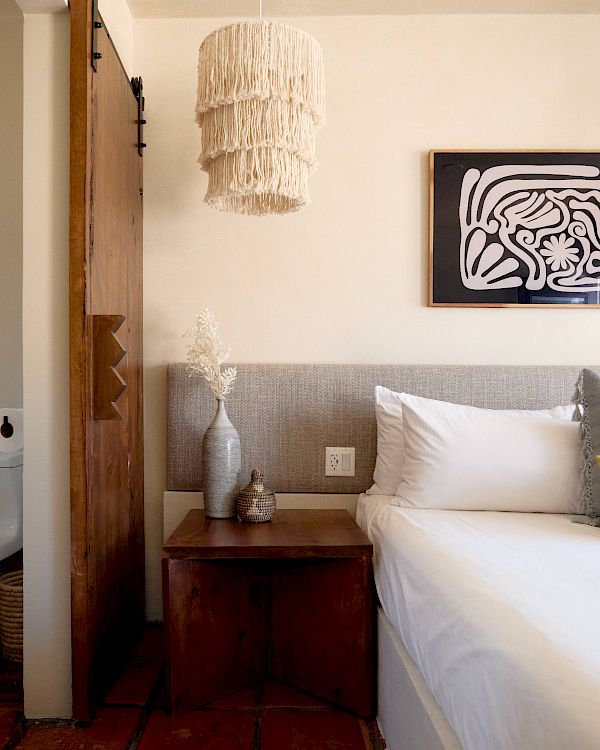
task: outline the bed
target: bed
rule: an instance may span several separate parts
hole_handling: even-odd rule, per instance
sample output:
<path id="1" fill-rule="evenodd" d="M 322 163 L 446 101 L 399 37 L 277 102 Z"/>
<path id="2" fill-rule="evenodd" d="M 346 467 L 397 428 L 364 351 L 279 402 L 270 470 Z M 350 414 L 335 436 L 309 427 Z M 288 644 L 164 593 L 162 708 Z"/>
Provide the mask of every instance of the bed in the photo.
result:
<path id="1" fill-rule="evenodd" d="M 591 750 L 600 747 L 600 595 L 600 541 L 597 528 L 573 523 L 569 515 L 411 509 L 393 507 L 388 496 L 360 495 L 356 519 L 374 543 L 377 590 L 384 616 L 416 665 L 430 694 L 441 709 L 448 725 L 438 722 L 438 746 L 468 750 L 565 749 Z M 380 717 L 390 750 L 406 746 L 426 750 L 424 744 L 404 744 L 394 720 L 394 709 L 382 716 L 381 709 L 390 702 L 380 677 Z"/>
<path id="2" fill-rule="evenodd" d="M 381 602 L 378 614 L 379 722 L 390 750 L 597 750 L 600 746 L 600 541 L 597 529 L 572 523 L 569 515 L 406 509 L 390 507 L 390 496 L 359 496 L 356 518 L 374 542 L 377 587 Z M 255 365 L 239 365 L 237 387 L 228 403 L 228 412 L 242 439 L 244 474 L 254 465 L 263 466 L 276 493 L 308 493 L 321 508 L 333 492 L 356 497 L 371 484 L 376 455 L 376 424 L 372 397 L 377 384 L 428 398 L 494 409 L 545 409 L 570 402 L 580 367 L 506 367 L 391 365 Z M 201 383 L 189 378 L 182 364 L 169 366 L 168 401 L 168 488 L 173 494 L 200 490 L 202 479 L 197 447 L 214 413 L 214 401 Z M 356 476 L 336 478 L 324 477 L 324 446 L 356 446 Z M 498 554 L 511 562 L 498 566 Z"/>

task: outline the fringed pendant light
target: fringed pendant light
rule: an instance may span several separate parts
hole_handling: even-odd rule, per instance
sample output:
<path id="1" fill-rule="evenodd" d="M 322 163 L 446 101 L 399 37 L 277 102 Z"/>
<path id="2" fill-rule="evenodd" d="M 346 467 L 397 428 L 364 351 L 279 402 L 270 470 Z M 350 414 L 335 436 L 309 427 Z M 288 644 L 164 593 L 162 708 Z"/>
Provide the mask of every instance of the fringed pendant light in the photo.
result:
<path id="1" fill-rule="evenodd" d="M 210 34 L 202 43 L 199 53 L 196 119 L 202 130 L 202 152 L 198 161 L 209 177 L 205 203 L 224 211 L 258 215 L 296 211 L 309 204 L 308 177 L 316 166 L 315 131 L 325 123 L 325 98 L 322 50 L 314 38 L 298 29 L 279 23 L 264 21 L 246 21 L 226 26 Z"/>

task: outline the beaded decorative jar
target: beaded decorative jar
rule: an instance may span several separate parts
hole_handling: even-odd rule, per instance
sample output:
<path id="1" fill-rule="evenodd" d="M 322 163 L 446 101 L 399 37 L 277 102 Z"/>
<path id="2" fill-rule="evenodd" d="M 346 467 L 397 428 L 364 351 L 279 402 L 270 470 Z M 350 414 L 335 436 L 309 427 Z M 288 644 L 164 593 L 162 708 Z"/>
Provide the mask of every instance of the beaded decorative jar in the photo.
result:
<path id="1" fill-rule="evenodd" d="M 275 494 L 264 486 L 263 481 L 263 474 L 261 469 L 256 468 L 251 471 L 251 481 L 238 495 L 236 501 L 236 513 L 241 522 L 258 523 L 271 521 L 276 511 L 276 499 Z"/>

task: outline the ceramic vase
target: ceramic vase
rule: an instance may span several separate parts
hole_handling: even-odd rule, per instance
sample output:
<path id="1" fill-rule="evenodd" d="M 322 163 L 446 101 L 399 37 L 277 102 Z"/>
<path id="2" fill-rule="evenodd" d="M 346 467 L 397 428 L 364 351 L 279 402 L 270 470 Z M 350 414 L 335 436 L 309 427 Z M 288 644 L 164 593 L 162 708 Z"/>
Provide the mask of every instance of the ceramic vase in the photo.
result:
<path id="1" fill-rule="evenodd" d="M 241 466 L 241 453 L 239 435 L 227 415 L 223 399 L 218 399 L 216 415 L 204 434 L 202 445 L 202 468 L 204 507 L 207 516 L 214 518 L 228 518 L 235 515 L 235 501 L 240 488 Z"/>

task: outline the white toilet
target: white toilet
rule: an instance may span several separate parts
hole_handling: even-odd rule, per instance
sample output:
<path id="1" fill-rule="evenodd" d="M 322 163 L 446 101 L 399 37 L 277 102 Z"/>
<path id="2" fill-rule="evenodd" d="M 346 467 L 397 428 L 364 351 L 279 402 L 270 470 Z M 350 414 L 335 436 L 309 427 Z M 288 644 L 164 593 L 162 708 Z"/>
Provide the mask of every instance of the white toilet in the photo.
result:
<path id="1" fill-rule="evenodd" d="M 0 561 L 22 549 L 23 537 L 23 413 L 21 409 L 0 409 Z"/>

